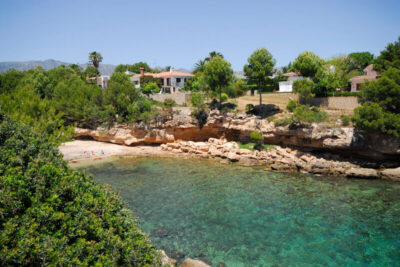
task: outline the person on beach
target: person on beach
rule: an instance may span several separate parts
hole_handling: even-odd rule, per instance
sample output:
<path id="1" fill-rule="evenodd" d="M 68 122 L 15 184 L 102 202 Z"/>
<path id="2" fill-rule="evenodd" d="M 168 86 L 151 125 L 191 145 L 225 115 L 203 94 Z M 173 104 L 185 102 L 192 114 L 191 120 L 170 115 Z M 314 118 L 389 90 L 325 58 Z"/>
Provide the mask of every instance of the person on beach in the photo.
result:
<path id="1" fill-rule="evenodd" d="M 105 156 L 105 154 L 102 148 L 101 153 L 100 155 L 102 156 Z"/>

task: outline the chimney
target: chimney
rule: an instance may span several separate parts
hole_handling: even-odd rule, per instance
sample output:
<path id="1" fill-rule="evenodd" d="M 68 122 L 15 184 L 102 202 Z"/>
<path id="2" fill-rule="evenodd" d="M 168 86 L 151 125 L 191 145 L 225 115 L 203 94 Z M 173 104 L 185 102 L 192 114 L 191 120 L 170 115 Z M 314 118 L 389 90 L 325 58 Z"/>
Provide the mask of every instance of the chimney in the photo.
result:
<path id="1" fill-rule="evenodd" d="M 140 76 L 142 76 L 143 78 L 144 74 L 144 67 L 140 67 Z"/>

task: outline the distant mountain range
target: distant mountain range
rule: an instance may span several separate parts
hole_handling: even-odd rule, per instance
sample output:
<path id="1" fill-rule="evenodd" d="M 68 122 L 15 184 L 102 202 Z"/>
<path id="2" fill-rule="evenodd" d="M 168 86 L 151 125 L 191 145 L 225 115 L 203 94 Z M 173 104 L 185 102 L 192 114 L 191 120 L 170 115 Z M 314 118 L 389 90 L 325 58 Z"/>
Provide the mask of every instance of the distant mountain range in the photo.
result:
<path id="1" fill-rule="evenodd" d="M 49 70 L 58 66 L 63 65 L 69 65 L 73 63 L 64 62 L 57 60 L 52 59 L 42 60 L 20 61 L 0 62 L 0 72 L 5 72 L 12 68 L 18 70 L 23 71 L 35 68 L 38 66 L 42 66 L 45 70 Z M 99 69 L 102 75 L 111 75 L 115 69 L 116 65 L 108 64 L 104 64 L 100 63 Z M 191 73 L 192 70 L 187 69 L 183 68 L 175 69 L 174 70 L 187 73 Z M 239 78 L 244 78 L 244 73 L 241 71 L 239 71 L 234 74 Z M 83 69 L 87 69 L 88 63 L 83 64 L 77 64 Z"/>
<path id="2" fill-rule="evenodd" d="M 70 65 L 71 63 L 64 62 L 52 59 L 42 61 L 38 60 L 26 61 L 0 62 L 0 72 L 5 72 L 12 68 L 23 71 L 35 68 L 38 66 L 42 66 L 45 70 L 49 70 L 58 66 L 63 65 Z M 111 75 L 115 69 L 116 65 L 108 64 L 100 64 L 99 69 L 102 75 Z M 87 63 L 83 64 L 77 64 L 84 69 L 86 69 L 88 65 Z"/>

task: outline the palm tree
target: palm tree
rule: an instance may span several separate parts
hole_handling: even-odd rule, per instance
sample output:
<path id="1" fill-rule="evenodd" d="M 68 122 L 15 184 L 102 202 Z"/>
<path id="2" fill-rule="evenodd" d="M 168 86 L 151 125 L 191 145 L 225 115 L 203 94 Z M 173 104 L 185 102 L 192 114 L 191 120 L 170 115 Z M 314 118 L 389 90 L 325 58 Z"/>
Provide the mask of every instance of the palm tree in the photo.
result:
<path id="1" fill-rule="evenodd" d="M 218 57 L 224 58 L 222 54 L 222 53 L 214 51 L 213 51 L 211 52 L 210 52 L 208 57 L 205 58 L 205 61 L 209 61 L 215 57 L 220 56 Z"/>
<path id="2" fill-rule="evenodd" d="M 205 60 L 199 60 L 196 64 L 195 62 L 194 71 L 193 69 L 192 73 L 195 74 L 199 72 L 203 72 L 204 71 L 204 67 L 206 62 Z"/>
<path id="3" fill-rule="evenodd" d="M 99 65 L 103 58 L 101 54 L 98 52 L 94 51 L 90 53 L 89 54 L 89 60 L 92 65 L 96 68 L 96 78 L 99 72 L 98 67 L 99 69 Z"/>

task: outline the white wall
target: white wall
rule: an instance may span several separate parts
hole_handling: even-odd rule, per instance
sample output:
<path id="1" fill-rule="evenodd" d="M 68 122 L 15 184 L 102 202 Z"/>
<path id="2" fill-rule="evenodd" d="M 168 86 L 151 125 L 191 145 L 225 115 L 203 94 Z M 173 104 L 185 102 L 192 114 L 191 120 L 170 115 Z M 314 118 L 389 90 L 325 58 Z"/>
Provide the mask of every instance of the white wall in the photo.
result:
<path id="1" fill-rule="evenodd" d="M 279 92 L 292 92 L 292 88 L 293 82 L 289 81 L 281 81 L 283 82 L 279 82 Z"/>

